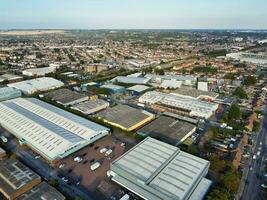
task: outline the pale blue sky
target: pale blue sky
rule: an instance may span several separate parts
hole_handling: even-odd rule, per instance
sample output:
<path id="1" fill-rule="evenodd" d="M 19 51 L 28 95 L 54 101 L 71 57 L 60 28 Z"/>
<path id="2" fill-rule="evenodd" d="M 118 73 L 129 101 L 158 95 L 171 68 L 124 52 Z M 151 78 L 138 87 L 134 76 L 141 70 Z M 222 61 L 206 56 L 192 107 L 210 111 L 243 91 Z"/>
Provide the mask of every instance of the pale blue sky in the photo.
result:
<path id="1" fill-rule="evenodd" d="M 0 29 L 30 29 L 28 28 L 38 29 L 42 28 L 46 29 L 50 28 L 67 29 L 110 29 L 140 28 L 151 29 L 149 28 L 193 29 L 267 29 L 267 0 L 0 0 Z"/>

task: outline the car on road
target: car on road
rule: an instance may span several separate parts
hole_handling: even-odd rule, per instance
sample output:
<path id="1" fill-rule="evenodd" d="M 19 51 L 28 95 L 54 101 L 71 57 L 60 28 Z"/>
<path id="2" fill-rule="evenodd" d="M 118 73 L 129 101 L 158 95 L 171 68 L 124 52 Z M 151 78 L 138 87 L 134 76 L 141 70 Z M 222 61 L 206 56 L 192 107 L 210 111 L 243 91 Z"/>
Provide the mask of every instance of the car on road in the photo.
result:
<path id="1" fill-rule="evenodd" d="M 257 154 L 257 156 L 260 156 L 260 153 L 262 152 L 258 151 Z"/>
<path id="2" fill-rule="evenodd" d="M 264 143 L 260 142 L 260 146 L 262 146 L 262 144 Z"/>
<path id="3" fill-rule="evenodd" d="M 263 184 L 261 184 L 261 186 L 263 189 L 267 189 L 267 185 Z"/>
<path id="4" fill-rule="evenodd" d="M 255 155 L 253 155 L 253 160 L 256 160 L 257 156 Z"/>
<path id="5" fill-rule="evenodd" d="M 37 155 L 33 158 L 38 159 L 42 156 L 38 155 Z"/>

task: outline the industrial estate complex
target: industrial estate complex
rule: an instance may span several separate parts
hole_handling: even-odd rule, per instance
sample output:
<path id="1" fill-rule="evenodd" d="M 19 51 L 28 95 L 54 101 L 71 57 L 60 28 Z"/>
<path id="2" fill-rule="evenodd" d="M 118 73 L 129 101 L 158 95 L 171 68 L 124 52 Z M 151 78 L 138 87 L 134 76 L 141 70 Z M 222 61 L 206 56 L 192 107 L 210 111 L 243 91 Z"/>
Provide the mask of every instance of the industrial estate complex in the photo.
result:
<path id="1" fill-rule="evenodd" d="M 266 44 L 267 33 L 259 31 L 187 30 L 67 30 L 27 30 L 23 31 L 0 31 L 0 199 L 9 200 L 184 200 L 267 200 L 267 127 L 266 123 L 267 81 Z"/>

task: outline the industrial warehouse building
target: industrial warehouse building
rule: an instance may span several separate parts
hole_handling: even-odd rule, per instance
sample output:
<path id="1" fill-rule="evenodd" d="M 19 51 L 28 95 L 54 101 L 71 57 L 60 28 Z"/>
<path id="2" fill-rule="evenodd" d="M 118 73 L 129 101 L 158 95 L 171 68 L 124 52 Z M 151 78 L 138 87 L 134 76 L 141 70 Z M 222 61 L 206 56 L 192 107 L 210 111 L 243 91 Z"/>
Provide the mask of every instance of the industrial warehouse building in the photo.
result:
<path id="1" fill-rule="evenodd" d="M 99 112 L 99 111 L 104 110 L 109 107 L 109 103 L 101 99 L 97 99 L 95 100 L 91 100 L 82 102 L 71 107 L 71 108 L 80 112 L 84 114 L 88 115 Z"/>
<path id="2" fill-rule="evenodd" d="M 148 84 L 148 83 L 150 80 L 150 78 L 139 77 L 125 76 L 118 76 L 112 80 L 115 82 L 123 83 L 128 84 Z"/>
<path id="3" fill-rule="evenodd" d="M 123 155 L 111 163 L 110 175 L 114 181 L 146 200 L 172 200 L 176 199 L 183 200 L 199 200 L 203 199 L 212 182 L 205 178 L 209 168 L 209 161 L 205 160 L 182 151 L 178 148 L 152 138 L 148 137 Z"/>
<path id="4" fill-rule="evenodd" d="M 126 89 L 131 92 L 132 95 L 139 95 L 150 89 L 150 87 L 143 85 L 135 85 Z"/>
<path id="5" fill-rule="evenodd" d="M 34 172 L 23 164 L 21 162 L 9 159 L 1 161 L 0 162 L 0 191 L 8 200 L 12 200 L 17 198 L 17 197 L 31 189 L 38 184 L 41 183 L 41 177 Z"/>
<path id="6" fill-rule="evenodd" d="M 196 131 L 196 126 L 190 123 L 173 118 L 166 116 L 160 116 L 160 117 L 156 119 L 142 128 L 138 130 L 138 134 L 145 136 L 149 136 L 162 141 L 170 144 L 176 146 L 184 141 Z"/>
<path id="7" fill-rule="evenodd" d="M 152 106 L 154 109 L 159 110 L 163 112 L 167 111 L 172 112 L 177 112 L 180 114 L 198 117 L 204 118 L 206 119 L 211 117 L 215 112 L 218 108 L 218 104 L 202 101 L 195 99 L 190 97 L 170 94 L 160 92 L 152 91 L 151 91 L 146 93 L 139 98 L 139 102 L 147 104 Z"/>
<path id="8" fill-rule="evenodd" d="M 1 126 L 17 137 L 22 144 L 26 144 L 49 161 L 52 162 L 58 159 L 63 158 L 83 147 L 105 136 L 109 133 L 109 129 L 90 121 L 63 110 L 34 98 L 19 98 L 6 101 L 0 103 L 0 122 Z"/>
<path id="9" fill-rule="evenodd" d="M 183 96 L 191 97 L 195 99 L 205 99 L 213 101 L 218 97 L 219 97 L 219 94 L 214 92 L 207 91 L 203 91 L 195 89 L 195 88 L 182 87 L 178 89 L 177 89 L 170 94 L 173 94 Z"/>
<path id="10" fill-rule="evenodd" d="M 23 194 L 18 198 L 15 200 L 65 200 L 66 198 L 59 192 L 54 188 L 45 182 L 42 182 L 30 190 Z"/>
<path id="11" fill-rule="evenodd" d="M 12 82 L 16 82 L 24 79 L 22 78 L 24 77 L 16 75 L 12 74 L 2 74 L 4 75 L 0 75 L 0 83 L 4 82 L 5 81 Z"/>
<path id="12" fill-rule="evenodd" d="M 64 86 L 64 83 L 60 81 L 53 78 L 47 77 L 41 77 L 43 78 L 39 78 L 28 80 L 15 83 L 8 84 L 8 87 L 12 87 L 20 90 L 25 94 L 33 94 L 33 93 L 45 91 L 55 89 Z"/>
<path id="13" fill-rule="evenodd" d="M 121 86 L 109 84 L 104 84 L 106 85 L 102 85 L 101 88 L 105 88 L 106 89 L 110 92 L 114 94 L 121 94 L 126 92 L 126 88 Z"/>
<path id="14" fill-rule="evenodd" d="M 106 109 L 108 110 L 103 111 L 98 114 L 98 117 L 102 119 L 107 123 L 120 128 L 127 131 L 132 131 L 137 129 L 143 126 L 149 122 L 154 119 L 154 115 L 146 111 L 137 109 L 126 105 L 119 104 L 119 105 Z"/>
<path id="15" fill-rule="evenodd" d="M 150 82 L 159 83 L 161 83 L 166 80 L 171 80 L 182 81 L 182 84 L 185 85 L 195 85 L 197 81 L 197 78 L 193 76 L 174 75 L 164 75 L 150 74 L 146 74 L 146 76 L 144 77 L 151 79 Z"/>
<path id="16" fill-rule="evenodd" d="M 87 100 L 89 99 L 88 96 L 85 95 L 74 91 L 72 91 L 68 89 L 59 89 L 41 95 L 54 101 L 65 106 L 73 105 Z"/>
<path id="17" fill-rule="evenodd" d="M 49 73 L 52 73 L 56 71 L 56 67 L 52 66 L 50 67 L 34 68 L 27 69 L 22 71 L 22 74 L 26 76 L 44 76 Z"/>
<path id="18" fill-rule="evenodd" d="M 2 87 L 4 88 L 0 88 L 0 101 L 3 101 L 19 97 L 22 95 L 21 91 L 17 89 L 8 87 Z"/>

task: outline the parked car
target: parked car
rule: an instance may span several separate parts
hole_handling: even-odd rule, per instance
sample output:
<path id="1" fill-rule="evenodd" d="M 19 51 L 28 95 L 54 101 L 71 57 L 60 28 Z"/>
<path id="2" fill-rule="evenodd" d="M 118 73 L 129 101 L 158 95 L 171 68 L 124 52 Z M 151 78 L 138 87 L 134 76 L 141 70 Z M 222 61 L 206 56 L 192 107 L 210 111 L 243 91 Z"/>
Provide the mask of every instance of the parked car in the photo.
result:
<path id="1" fill-rule="evenodd" d="M 74 158 L 74 161 L 80 163 L 83 159 L 80 157 L 78 156 Z"/>
<path id="2" fill-rule="evenodd" d="M 8 139 L 4 136 L 2 136 L 0 137 L 3 143 L 7 143 L 8 141 Z"/>
<path id="3" fill-rule="evenodd" d="M 100 149 L 100 153 L 104 153 L 109 149 L 105 148 L 101 148 L 103 149 Z"/>
<path id="4" fill-rule="evenodd" d="M 100 167 L 102 165 L 98 162 L 96 162 L 90 166 L 91 170 L 93 170 L 93 171 Z"/>
<path id="5" fill-rule="evenodd" d="M 60 169 L 64 167 L 66 165 L 63 163 L 59 165 L 59 167 Z"/>
<path id="6" fill-rule="evenodd" d="M 114 151 L 112 149 L 108 149 L 110 150 L 106 151 L 105 156 L 111 155 L 110 154 Z"/>
<path id="7" fill-rule="evenodd" d="M 63 180 L 66 184 L 68 181 L 68 179 L 66 177 L 62 177 L 62 182 Z"/>

